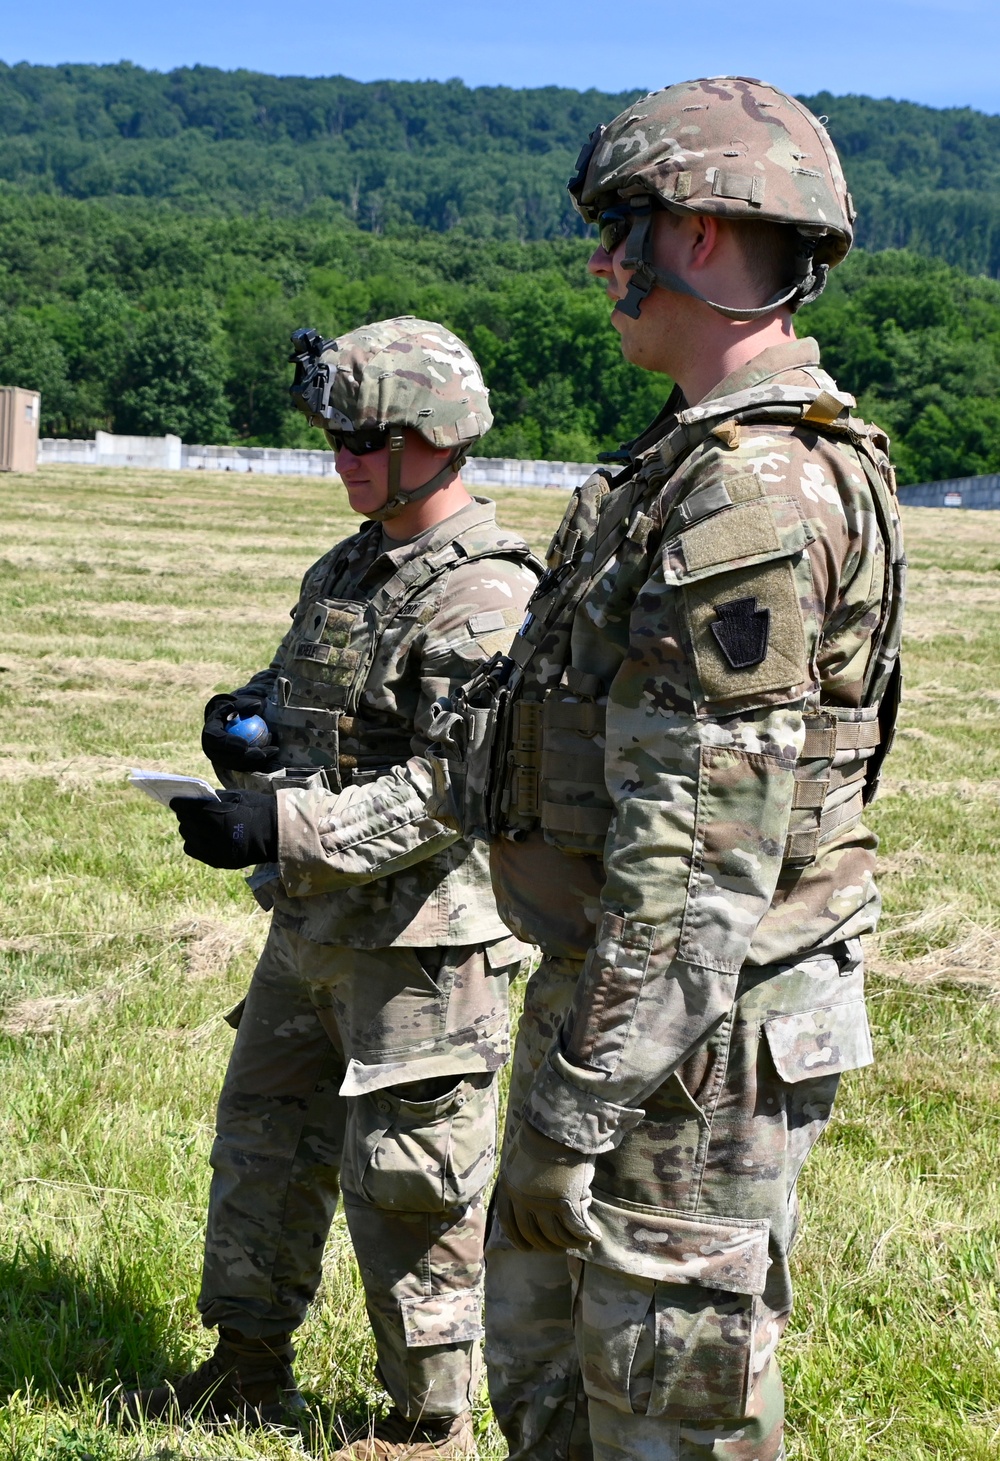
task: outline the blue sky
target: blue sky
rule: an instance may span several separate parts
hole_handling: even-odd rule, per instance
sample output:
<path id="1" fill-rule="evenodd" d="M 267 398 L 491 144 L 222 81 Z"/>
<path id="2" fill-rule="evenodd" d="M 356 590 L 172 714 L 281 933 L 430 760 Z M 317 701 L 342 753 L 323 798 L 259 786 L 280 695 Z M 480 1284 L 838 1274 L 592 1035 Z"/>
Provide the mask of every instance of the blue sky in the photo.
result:
<path id="1" fill-rule="evenodd" d="M 695 75 L 735 72 L 764 79 L 803 94 L 825 89 L 897 97 L 939 106 L 968 105 L 1000 113 L 1000 3 L 996 0 L 836 0 L 822 4 L 774 0 L 756 6 L 734 0 L 626 0 L 424 0 L 378 0 L 374 3 L 281 4 L 274 0 L 163 0 L 156 6 L 130 0 L 48 0 L 41 12 L 8 0 L 0 41 L 1 59 L 51 64 L 67 61 L 109 62 L 124 59 L 159 70 L 196 62 L 230 69 L 241 67 L 281 74 L 344 74 L 362 80 L 460 77 L 469 84 L 594 86 L 604 90 L 645 89 Z"/>

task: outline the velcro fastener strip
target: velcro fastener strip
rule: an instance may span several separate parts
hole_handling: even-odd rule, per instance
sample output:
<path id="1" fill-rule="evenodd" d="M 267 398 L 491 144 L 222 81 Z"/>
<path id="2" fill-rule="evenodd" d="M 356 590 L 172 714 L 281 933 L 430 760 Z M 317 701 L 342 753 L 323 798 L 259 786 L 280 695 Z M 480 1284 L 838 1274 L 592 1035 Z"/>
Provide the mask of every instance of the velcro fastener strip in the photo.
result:
<path id="1" fill-rule="evenodd" d="M 542 758 L 542 775 L 544 779 L 576 783 L 604 790 L 604 770 L 605 764 L 603 752 L 599 751 L 595 754 L 565 754 L 556 750 L 544 752 Z"/>
<path id="2" fill-rule="evenodd" d="M 828 782 L 824 779 L 813 781 L 795 781 L 792 805 L 794 809 L 811 809 L 822 808 L 828 788 Z"/>
<path id="3" fill-rule="evenodd" d="M 803 748 L 801 755 L 802 759 L 826 758 L 832 760 L 837 748 L 837 726 L 833 724 L 823 724 L 811 726 L 807 724 Z"/>
<path id="4" fill-rule="evenodd" d="M 849 722 L 838 722 L 836 728 L 836 750 L 855 750 L 872 749 L 878 746 L 881 740 L 880 727 L 877 720 Z"/>
<path id="5" fill-rule="evenodd" d="M 541 807 L 541 824 L 544 829 L 559 832 L 574 833 L 601 836 L 606 834 L 610 826 L 614 813 L 614 808 L 600 808 L 567 806 L 544 801 Z"/>
<path id="6" fill-rule="evenodd" d="M 762 176 L 742 174 L 716 169 L 712 187 L 712 195 L 748 201 L 752 206 L 760 206 L 763 201 L 765 189 L 765 180 Z"/>

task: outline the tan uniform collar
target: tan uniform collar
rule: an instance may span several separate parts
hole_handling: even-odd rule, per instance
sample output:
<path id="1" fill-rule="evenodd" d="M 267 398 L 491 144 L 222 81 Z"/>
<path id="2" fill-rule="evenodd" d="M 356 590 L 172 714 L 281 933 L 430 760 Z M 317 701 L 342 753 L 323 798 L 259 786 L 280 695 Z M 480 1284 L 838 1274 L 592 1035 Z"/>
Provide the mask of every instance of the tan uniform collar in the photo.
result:
<path id="1" fill-rule="evenodd" d="M 815 367 L 821 362 L 818 342 L 812 336 L 765 348 L 750 361 L 733 372 L 715 386 L 698 404 L 703 405 L 707 402 L 743 392 L 789 372 L 806 367 Z"/>
<path id="2" fill-rule="evenodd" d="M 425 531 L 393 548 L 382 547 L 379 557 L 387 559 L 394 565 L 398 567 L 416 557 L 434 553 L 471 528 L 495 523 L 495 503 L 489 499 L 474 497 L 471 503 Z M 373 522 L 372 527 L 377 531 L 376 543 L 385 543 L 380 524 Z M 362 532 L 372 530 L 363 527 Z"/>

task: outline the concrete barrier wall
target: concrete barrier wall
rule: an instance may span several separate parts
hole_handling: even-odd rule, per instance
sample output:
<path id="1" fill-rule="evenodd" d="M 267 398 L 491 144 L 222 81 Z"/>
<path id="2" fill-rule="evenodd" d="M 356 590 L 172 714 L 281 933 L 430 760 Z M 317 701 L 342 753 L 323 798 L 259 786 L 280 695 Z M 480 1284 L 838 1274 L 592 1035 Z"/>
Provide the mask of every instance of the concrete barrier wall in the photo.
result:
<path id="1" fill-rule="evenodd" d="M 930 507 L 948 507 L 972 509 L 1000 509 L 1000 473 L 905 486 L 898 490 L 899 501 L 904 505 Z"/>
<path id="2" fill-rule="evenodd" d="M 181 455 L 181 465 L 187 470 L 254 472 L 278 475 L 299 475 L 329 477 L 336 477 L 332 451 L 228 446 L 183 445 Z"/>
<path id="3" fill-rule="evenodd" d="M 43 465 L 56 463 L 82 465 L 97 465 L 97 444 L 95 440 L 73 439 L 57 439 L 43 438 L 39 440 L 38 464 Z"/>
<path id="4" fill-rule="evenodd" d="M 120 466 L 327 477 L 336 478 L 333 453 L 325 450 L 235 446 L 187 445 L 171 434 L 161 438 L 120 436 L 98 431 L 94 440 L 43 438 L 39 443 L 38 464 L 59 463 L 116 467 Z M 569 462 L 473 457 L 463 467 L 463 478 L 470 487 L 536 488 L 570 492 L 596 470 L 594 465 Z M 1000 473 L 900 487 L 899 499 L 904 505 L 985 509 L 1000 509 Z"/>
<path id="5" fill-rule="evenodd" d="M 567 462 L 476 457 L 468 459 L 462 471 L 463 479 L 468 485 L 526 487 L 571 491 L 593 473 L 596 469 L 593 465 Z"/>
<path id="6" fill-rule="evenodd" d="M 130 437 L 97 432 L 94 440 L 44 438 L 39 442 L 39 464 L 65 464 L 162 469 L 176 469 L 329 477 L 336 477 L 333 452 L 325 450 L 236 446 L 186 445 L 177 436 L 153 437 Z M 470 487 L 527 487 L 571 491 L 595 470 L 589 464 L 477 457 L 469 459 L 463 469 L 463 478 Z"/>

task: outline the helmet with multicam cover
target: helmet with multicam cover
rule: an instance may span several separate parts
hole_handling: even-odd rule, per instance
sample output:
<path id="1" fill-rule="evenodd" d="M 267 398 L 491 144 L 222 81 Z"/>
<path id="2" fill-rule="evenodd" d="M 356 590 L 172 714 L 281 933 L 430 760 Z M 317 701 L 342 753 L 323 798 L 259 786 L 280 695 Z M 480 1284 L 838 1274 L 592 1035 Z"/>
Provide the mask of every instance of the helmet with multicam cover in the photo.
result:
<path id="1" fill-rule="evenodd" d="M 382 509 L 368 515 L 383 521 L 444 485 L 464 463 L 466 446 L 484 436 L 494 422 L 479 366 L 468 347 L 443 325 L 409 316 L 403 316 L 362 326 L 334 340 L 323 340 L 315 330 L 301 329 L 292 335 L 296 376 L 290 390 L 295 405 L 337 445 L 345 438 L 365 438 L 368 450 L 380 445 L 389 446 L 388 500 Z M 406 428 L 414 430 L 436 449 L 453 449 L 452 461 L 428 482 L 411 491 L 402 491 L 399 483 Z"/>
<path id="2" fill-rule="evenodd" d="M 761 81 L 739 77 L 713 77 L 679 83 L 641 98 L 607 126 L 598 127 L 580 153 L 576 174 L 568 185 L 576 209 L 590 223 L 609 210 L 626 207 L 631 223 L 623 264 L 635 271 L 627 296 L 617 307 L 636 318 L 643 299 L 655 285 L 693 295 L 730 318 L 751 321 L 785 305 L 793 310 L 819 296 L 830 268 L 841 262 L 851 247 L 855 212 L 835 149 L 822 122 L 794 98 Z M 799 237 L 795 279 L 759 308 L 734 309 L 708 301 L 678 276 L 651 264 L 651 211 L 658 205 L 679 214 L 711 214 L 721 218 L 776 223 L 794 227 Z"/>

